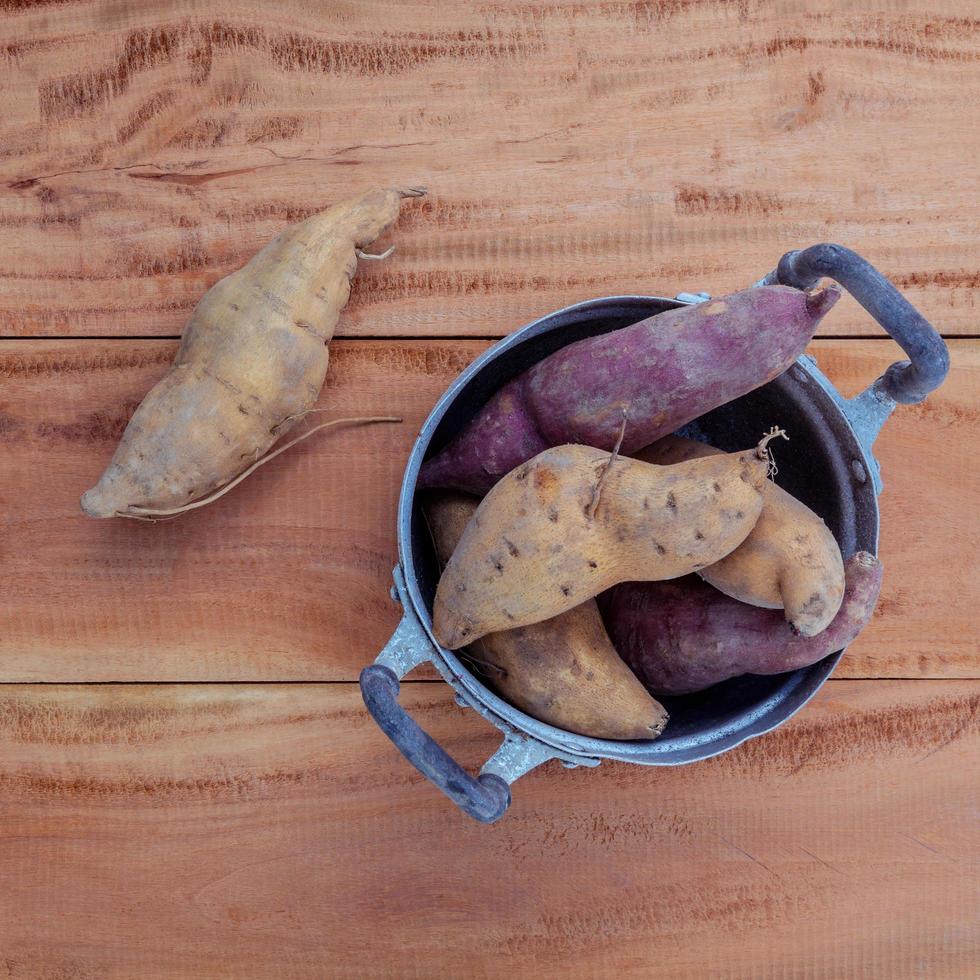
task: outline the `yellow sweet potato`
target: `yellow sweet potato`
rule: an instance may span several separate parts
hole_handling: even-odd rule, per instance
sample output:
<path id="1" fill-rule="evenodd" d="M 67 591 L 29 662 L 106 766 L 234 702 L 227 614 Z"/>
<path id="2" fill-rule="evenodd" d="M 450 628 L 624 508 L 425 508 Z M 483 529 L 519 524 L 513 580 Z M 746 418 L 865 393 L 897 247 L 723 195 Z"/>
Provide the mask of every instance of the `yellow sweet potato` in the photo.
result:
<path id="1" fill-rule="evenodd" d="M 397 217 L 401 198 L 423 192 L 377 189 L 342 202 L 284 231 L 242 268 L 211 287 L 193 312 L 171 370 L 147 395 L 130 420 L 110 464 L 95 487 L 84 493 L 80 506 L 89 517 L 156 516 L 177 513 L 209 500 L 209 496 L 250 470 L 279 437 L 312 408 L 320 392 L 329 362 L 327 346 L 348 296 L 360 249 L 375 240 Z"/>
<path id="2" fill-rule="evenodd" d="M 769 459 L 763 445 L 754 450 L 664 467 L 612 455 L 587 446 L 567 445 L 547 450 L 508 473 L 483 500 L 441 576 L 434 605 L 434 633 L 441 644 L 452 650 L 492 632 L 524 626 L 557 616 L 621 581 L 666 579 L 688 574 L 720 559 L 744 540 L 760 515 Z"/>
<path id="3" fill-rule="evenodd" d="M 821 518 L 786 491 L 771 482 L 763 490 L 763 510 L 758 522 L 745 540 L 726 557 L 698 571 L 703 579 L 730 597 L 755 606 L 772 609 L 784 608 L 787 621 L 801 636 L 814 636 L 826 628 L 836 616 L 844 595 L 845 577 L 843 560 L 836 540 Z M 636 457 L 648 463 L 667 465 L 718 455 L 722 452 L 701 442 L 670 435 L 638 453 Z"/>
<path id="4" fill-rule="evenodd" d="M 468 647 L 466 652 L 489 685 L 511 704 L 540 721 L 589 737 L 621 740 L 652 739 L 661 733 L 667 721 L 667 712 L 643 687 L 614 649 L 605 630 L 594 598 L 561 615 L 526 627 L 488 634 Z M 479 504 L 476 498 L 457 492 L 430 493 L 425 500 L 424 509 L 440 563 L 446 564 Z"/>

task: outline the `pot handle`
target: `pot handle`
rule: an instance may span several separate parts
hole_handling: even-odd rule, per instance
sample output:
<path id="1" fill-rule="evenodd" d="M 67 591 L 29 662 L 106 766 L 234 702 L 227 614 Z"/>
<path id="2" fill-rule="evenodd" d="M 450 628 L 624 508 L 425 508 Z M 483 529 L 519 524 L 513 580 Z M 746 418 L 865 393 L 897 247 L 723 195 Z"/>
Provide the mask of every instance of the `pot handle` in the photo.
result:
<path id="1" fill-rule="evenodd" d="M 947 346 L 935 328 L 906 300 L 892 283 L 866 260 L 851 250 L 837 244 L 823 243 L 801 250 L 788 252 L 781 258 L 775 271 L 763 281 L 768 284 L 777 283 L 804 289 L 812 288 L 820 278 L 826 276 L 840 283 L 904 350 L 910 359 L 894 363 L 872 386 L 875 393 L 904 404 L 918 403 L 943 382 L 949 370 L 949 354 Z"/>
<path id="2" fill-rule="evenodd" d="M 395 566 L 392 598 L 403 606 L 403 617 L 391 638 L 374 662 L 360 672 L 360 688 L 364 702 L 375 721 L 406 759 L 468 815 L 481 822 L 492 823 L 502 816 L 511 803 L 510 784 L 539 765 L 557 758 L 567 767 L 597 766 L 600 759 L 576 754 L 553 747 L 497 718 L 492 710 L 470 695 L 443 660 L 414 610 L 401 567 Z M 417 666 L 430 661 L 455 691 L 457 704 L 475 710 L 504 733 L 504 739 L 475 778 L 466 771 L 429 735 L 415 722 L 398 702 L 400 679 Z"/>
<path id="3" fill-rule="evenodd" d="M 418 725 L 398 702 L 400 682 L 395 672 L 384 664 L 375 663 L 363 669 L 360 676 L 360 687 L 363 699 L 372 717 L 406 759 L 468 815 L 483 823 L 493 823 L 501 817 L 510 805 L 511 795 L 508 783 L 495 773 L 483 773 L 476 779 L 460 766 L 439 744 Z"/>

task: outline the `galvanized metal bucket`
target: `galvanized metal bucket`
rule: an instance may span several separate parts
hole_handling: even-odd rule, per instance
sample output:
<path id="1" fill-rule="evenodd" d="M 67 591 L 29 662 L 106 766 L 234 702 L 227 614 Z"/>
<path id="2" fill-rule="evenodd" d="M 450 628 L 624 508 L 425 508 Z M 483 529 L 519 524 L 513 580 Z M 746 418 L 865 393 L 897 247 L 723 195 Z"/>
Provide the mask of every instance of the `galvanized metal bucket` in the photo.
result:
<path id="1" fill-rule="evenodd" d="M 597 765 L 603 758 L 646 765 L 681 765 L 711 757 L 775 728 L 799 710 L 830 676 L 843 650 L 809 667 L 778 675 L 737 677 L 702 693 L 663 699 L 671 720 L 661 738 L 649 741 L 617 741 L 589 738 L 537 721 L 499 698 L 456 654 L 439 646 L 432 636 L 431 609 L 439 572 L 415 492 L 421 462 L 448 442 L 500 386 L 552 352 L 579 339 L 614 330 L 663 311 L 711 298 L 702 292 L 675 297 L 621 296 L 586 301 L 548 315 L 509 335 L 470 365 L 439 400 L 420 432 L 405 470 L 398 511 L 399 565 L 395 568 L 392 595 L 403 605 L 403 620 L 374 663 L 363 670 L 360 681 L 363 698 L 372 716 L 407 759 L 469 815 L 485 823 L 497 820 L 511 803 L 510 783 L 545 761 L 558 758 L 568 767 Z M 895 363 L 856 398 L 844 399 L 811 358 L 804 356 L 778 379 L 692 423 L 692 433 L 729 452 L 754 444 L 763 429 L 776 422 L 792 434 L 792 450 L 779 453 L 779 483 L 821 515 L 836 536 L 845 558 L 859 550 L 877 552 L 881 479 L 871 446 L 897 403 L 916 403 L 942 382 L 948 370 L 948 350 L 939 335 L 878 271 L 852 251 L 826 243 L 784 255 L 776 270 L 755 285 L 780 283 L 808 289 L 824 276 L 839 281 L 904 349 L 910 360 Z M 454 690 L 458 704 L 475 710 L 503 733 L 503 743 L 475 777 L 462 768 L 397 703 L 401 678 L 417 666 L 430 661 Z"/>

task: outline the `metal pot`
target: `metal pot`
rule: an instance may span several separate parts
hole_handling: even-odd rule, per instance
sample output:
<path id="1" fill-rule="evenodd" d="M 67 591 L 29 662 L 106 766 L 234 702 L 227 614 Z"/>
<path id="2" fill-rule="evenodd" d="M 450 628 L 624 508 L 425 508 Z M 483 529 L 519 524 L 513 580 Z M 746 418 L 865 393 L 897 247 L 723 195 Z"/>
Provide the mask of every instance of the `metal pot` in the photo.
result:
<path id="1" fill-rule="evenodd" d="M 423 460 L 447 443 L 502 384 L 556 350 L 579 339 L 611 331 L 673 308 L 711 298 L 700 292 L 675 297 L 623 296 L 590 300 L 548 315 L 507 336 L 470 365 L 439 400 L 421 430 L 406 466 L 398 510 L 399 565 L 395 568 L 392 595 L 404 606 L 403 620 L 375 662 L 363 670 L 359 684 L 369 712 L 405 757 L 470 816 L 487 823 L 497 820 L 510 805 L 510 783 L 547 760 L 559 759 L 568 767 L 596 765 L 604 758 L 646 765 L 680 765 L 711 757 L 781 725 L 810 699 L 834 670 L 842 650 L 807 668 L 777 675 L 736 677 L 703 693 L 662 699 L 671 719 L 660 739 L 645 741 L 618 741 L 589 738 L 542 723 L 505 702 L 472 673 L 456 654 L 439 646 L 432 637 L 431 609 L 439 572 L 425 524 L 415 498 L 418 471 Z M 836 536 L 845 558 L 860 549 L 876 554 L 879 522 L 877 495 L 883 489 L 871 445 L 897 403 L 916 403 L 943 381 L 948 369 L 948 350 L 936 331 L 870 263 L 841 246 L 824 244 L 784 255 L 776 270 L 756 285 L 779 283 L 807 289 L 826 275 L 843 285 L 905 350 L 911 360 L 895 363 L 855 399 L 844 399 L 807 355 L 777 379 L 692 423 L 693 434 L 729 452 L 755 444 L 761 431 L 776 422 L 790 432 L 792 452 L 783 450 L 778 457 L 778 482 L 822 517 Z M 398 704 L 400 678 L 424 662 L 431 662 L 456 692 L 456 702 L 477 712 L 504 733 L 503 742 L 475 778 L 459 766 Z"/>

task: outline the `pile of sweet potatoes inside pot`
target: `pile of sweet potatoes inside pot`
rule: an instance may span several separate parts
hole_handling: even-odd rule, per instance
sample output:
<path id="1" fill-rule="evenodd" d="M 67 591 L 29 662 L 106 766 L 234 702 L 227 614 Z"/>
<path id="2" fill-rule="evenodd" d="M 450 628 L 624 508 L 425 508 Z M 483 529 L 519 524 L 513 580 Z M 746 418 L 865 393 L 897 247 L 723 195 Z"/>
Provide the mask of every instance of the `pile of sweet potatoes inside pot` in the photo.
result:
<path id="1" fill-rule="evenodd" d="M 698 692 L 736 675 L 777 673 L 812 664 L 849 643 L 871 617 L 882 579 L 878 559 L 862 551 L 843 561 L 836 539 L 819 516 L 772 481 L 771 439 L 788 438 L 776 419 L 755 445 L 730 454 L 674 433 L 690 421 L 774 379 L 796 360 L 839 295 L 836 286 L 805 291 L 779 285 L 759 287 L 659 314 L 636 324 L 571 344 L 539 362 L 499 390 L 454 440 L 422 466 L 423 504 L 442 569 L 432 614 L 435 637 L 447 649 L 463 649 L 484 678 L 507 700 L 535 718 L 582 735 L 612 739 L 650 739 L 663 732 L 668 714 L 654 696 Z"/>

